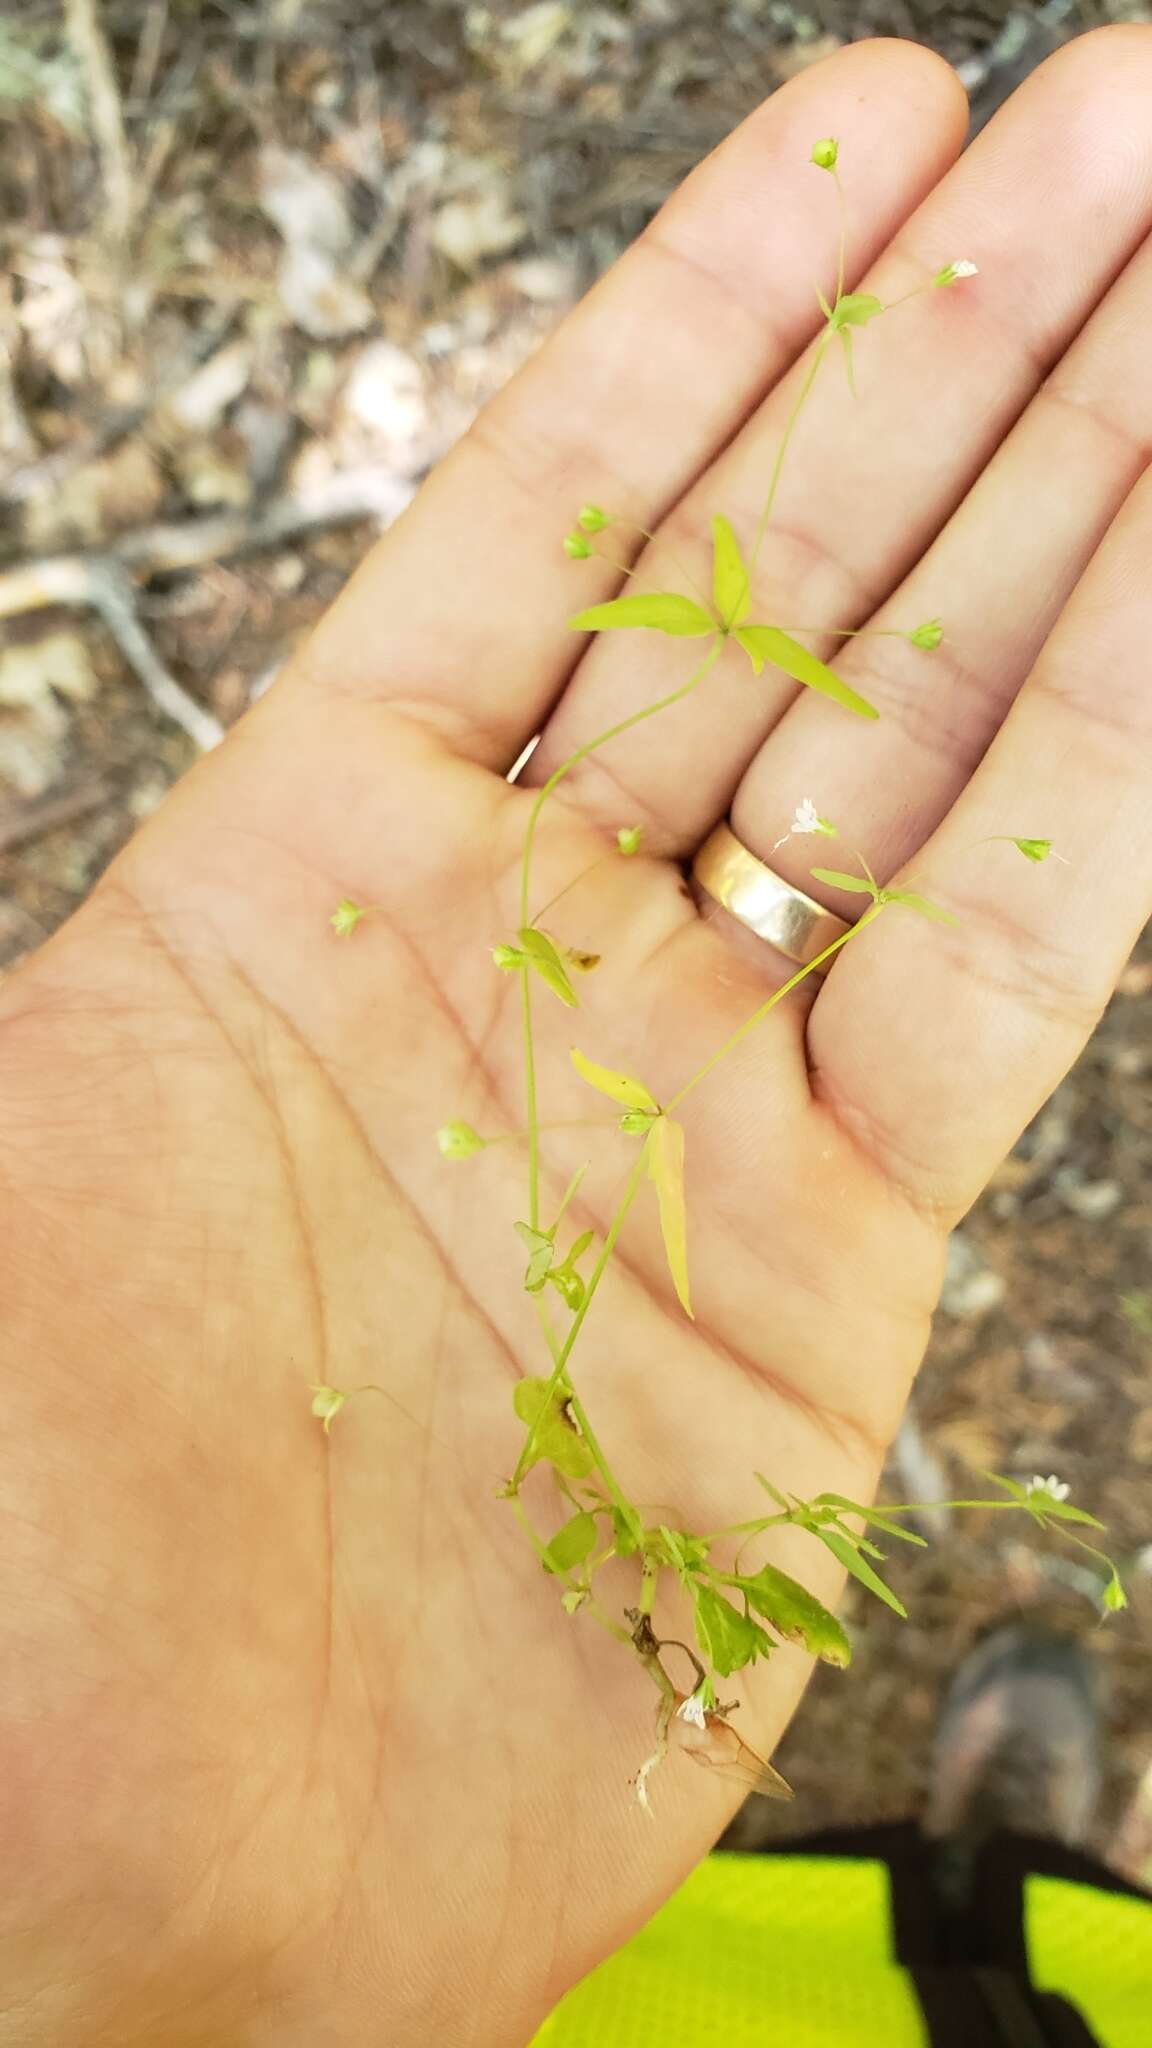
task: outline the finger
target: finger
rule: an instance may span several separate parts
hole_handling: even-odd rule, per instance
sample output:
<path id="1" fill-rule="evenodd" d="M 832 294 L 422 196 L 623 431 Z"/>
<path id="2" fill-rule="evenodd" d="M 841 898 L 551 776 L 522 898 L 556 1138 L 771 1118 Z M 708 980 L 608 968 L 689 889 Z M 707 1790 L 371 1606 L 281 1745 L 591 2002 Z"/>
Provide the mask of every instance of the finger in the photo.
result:
<path id="1" fill-rule="evenodd" d="M 646 528 L 659 519 L 802 348 L 820 318 L 812 288 L 811 249 L 823 232 L 827 195 L 807 157 L 818 136 L 837 130 L 860 160 L 857 221 L 848 256 L 853 276 L 871 259 L 960 146 L 964 99 L 953 74 L 929 52 L 908 44 L 875 41 L 846 50 L 781 89 L 687 180 L 641 238 L 479 420 L 364 564 L 313 638 L 300 671 L 323 685 L 385 699 L 441 724 L 455 744 L 493 767 L 504 769 L 537 729 L 585 644 L 565 623 L 573 610 L 609 592 L 618 579 L 606 565 L 580 576 L 560 545 L 583 499 L 608 502 Z"/>
<path id="2" fill-rule="evenodd" d="M 1152 453 L 1152 383 L 1148 378 L 1147 308 L 1152 299 L 1152 242 L 1136 255 L 928 554 L 873 622 L 882 630 L 944 611 L 949 631 L 941 648 L 929 654 L 891 637 L 851 641 L 836 665 L 848 682 L 880 708 L 880 724 L 862 738 L 858 729 L 807 693 L 794 703 L 763 746 L 740 786 L 731 812 L 738 837 L 782 876 L 844 914 L 843 898 L 811 879 L 812 865 L 855 866 L 851 849 L 860 849 L 882 881 L 911 859 L 951 808 L 978 766 L 1072 592 Z M 840 830 L 839 850 L 803 835 L 777 843 L 804 797 Z"/>
<path id="3" fill-rule="evenodd" d="M 820 621 L 854 628 L 866 622 L 933 539 L 1152 222 L 1152 136 L 1146 113 L 1152 78 L 1152 33 L 1134 30 L 1087 37 L 1041 69 L 930 196 L 864 284 L 888 303 L 961 255 L 979 261 L 979 277 L 919 299 L 859 337 L 860 401 L 853 401 L 837 359 L 826 364 L 790 450 L 756 588 L 754 616 L 785 627 Z M 725 810 L 744 768 L 797 691 L 777 670 L 753 680 L 742 652 L 730 647 L 708 684 L 667 716 L 625 736 L 577 770 L 570 791 L 593 813 L 617 817 L 624 801 L 670 852 L 686 853 Z M 723 509 L 746 540 L 752 536 L 772 463 L 807 367 L 799 364 L 667 522 L 636 572 L 637 588 L 678 587 L 673 557 L 707 577 L 709 515 Z M 545 733 L 530 775 L 540 780 L 593 734 L 667 691 L 679 666 L 661 634 L 606 635 L 591 650 Z M 879 731 L 826 704 L 825 721 L 870 764 Z M 840 151 L 852 214 L 858 209 L 852 155 Z M 833 229 L 827 218 L 813 251 L 828 250 Z M 813 282 L 828 279 L 823 262 L 813 267 Z"/>
<path id="4" fill-rule="evenodd" d="M 1152 905 L 1152 472 L 1146 472 L 1108 534 L 978 774 L 913 866 L 917 886 L 962 920 L 955 931 L 923 922 L 910 911 L 891 909 L 845 950 L 814 1005 L 809 1027 L 814 1093 L 911 1199 L 953 1221 L 973 1202 L 994 1167 L 1070 1066 L 1091 1032 Z M 1010 845 L 982 843 L 999 833 L 1051 838 L 1069 864 L 1031 865 Z"/>

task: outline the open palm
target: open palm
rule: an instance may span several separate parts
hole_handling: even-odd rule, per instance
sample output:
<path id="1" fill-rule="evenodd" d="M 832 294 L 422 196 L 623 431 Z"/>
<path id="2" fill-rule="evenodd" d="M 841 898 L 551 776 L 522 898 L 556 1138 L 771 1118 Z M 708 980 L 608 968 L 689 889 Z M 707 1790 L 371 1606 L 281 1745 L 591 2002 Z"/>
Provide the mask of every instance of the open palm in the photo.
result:
<path id="1" fill-rule="evenodd" d="M 545 1367 L 512 1224 L 525 1211 L 522 1146 L 446 1165 L 432 1133 L 453 1116 L 494 1134 L 524 1123 L 515 980 L 493 972 L 490 947 L 514 935 L 527 794 L 502 779 L 530 736 L 544 733 L 527 782 L 687 673 L 678 645 L 651 634 L 583 642 L 564 618 L 615 587 L 610 568 L 566 563 L 558 542 L 588 496 L 656 530 L 634 588 L 705 574 L 711 513 L 750 531 L 814 333 L 836 227 L 830 185 L 806 160 L 817 135 L 836 134 L 851 204 L 848 275 L 890 301 L 954 257 L 978 259 L 975 284 L 929 295 L 861 340 L 857 404 L 830 362 L 799 431 L 756 582 L 757 614 L 785 625 L 947 622 L 934 656 L 892 639 L 850 641 L 837 666 L 882 712 L 872 727 L 727 652 L 699 692 L 577 769 L 544 814 L 535 879 L 557 935 L 603 955 L 575 1018 L 542 994 L 536 1010 L 549 1188 L 587 1158 L 583 1220 L 602 1233 L 632 1154 L 567 1063 L 570 1040 L 668 1098 L 789 971 L 786 962 L 690 895 L 682 865 L 720 816 L 790 879 L 807 885 L 811 840 L 772 849 L 807 796 L 885 879 L 906 872 L 961 920 L 947 931 L 894 909 L 844 951 L 815 1002 L 791 997 L 685 1105 L 694 1324 L 675 1303 L 653 1214 L 640 1204 L 582 1337 L 573 1375 L 629 1493 L 686 1526 L 711 1527 L 756 1512 L 755 1467 L 798 1492 L 871 1489 L 924 1346 L 948 1231 L 1083 1044 L 1147 911 L 1152 872 L 1148 309 L 1152 301 L 1152 33 L 1093 35 L 1045 67 L 956 169 L 964 98 L 946 67 L 910 45 L 860 45 L 781 92 L 708 163 L 424 488 L 280 684 L 126 850 L 84 911 L 7 986 L 0 1004 L 0 1215 L 7 1258 L 4 1364 L 4 1839 L 23 1876 L 0 1910 L 0 2041 L 521 2044 L 559 1993 L 658 1905 L 716 1836 L 736 1795 L 673 1762 L 653 1783 L 654 1821 L 638 1812 L 628 1782 L 651 1741 L 653 1695 L 634 1662 L 584 1618 L 567 1619 L 496 1491 L 517 1457 L 512 1383 Z M 740 1690 L 748 1738 L 771 1750 L 804 1685 L 804 1660 L 784 1651 Z M 308 1410 L 315 1382 L 374 1385 L 325 1437 Z M 830 1561 L 801 1534 L 782 1560 L 831 1599 Z M 1051 836 L 1070 864 L 1030 869 L 1001 834 Z M 327 922 L 342 895 L 376 906 L 348 943 Z M 630 824 L 645 827 L 642 857 L 597 861 Z M 539 1474 L 528 1489 L 542 1525 L 555 1511 Z"/>

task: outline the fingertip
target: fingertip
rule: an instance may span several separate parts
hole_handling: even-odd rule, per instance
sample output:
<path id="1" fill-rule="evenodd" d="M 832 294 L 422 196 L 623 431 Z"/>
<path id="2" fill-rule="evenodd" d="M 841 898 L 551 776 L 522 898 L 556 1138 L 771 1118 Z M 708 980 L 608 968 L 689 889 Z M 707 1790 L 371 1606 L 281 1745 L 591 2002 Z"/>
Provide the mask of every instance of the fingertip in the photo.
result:
<path id="1" fill-rule="evenodd" d="M 801 75 L 806 81 L 835 80 L 838 94 L 842 91 L 849 66 L 860 82 L 861 99 L 899 101 L 903 111 L 910 107 L 938 125 L 941 143 L 950 145 L 951 154 L 957 153 L 967 131 L 969 116 L 969 97 L 952 64 L 926 45 L 897 37 L 877 36 L 847 45 L 818 60 Z"/>

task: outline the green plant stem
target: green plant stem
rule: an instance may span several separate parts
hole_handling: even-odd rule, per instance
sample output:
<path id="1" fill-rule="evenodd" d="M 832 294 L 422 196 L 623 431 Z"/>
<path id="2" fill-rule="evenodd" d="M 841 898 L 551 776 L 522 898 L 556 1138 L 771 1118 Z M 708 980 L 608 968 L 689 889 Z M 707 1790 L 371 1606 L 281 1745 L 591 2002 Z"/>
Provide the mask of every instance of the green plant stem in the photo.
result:
<path id="1" fill-rule="evenodd" d="M 842 298 L 845 279 L 847 229 L 847 212 L 844 188 L 837 167 L 833 164 L 832 173 L 837 193 L 839 217 L 838 259 L 835 304 Z"/>
<path id="2" fill-rule="evenodd" d="M 542 918 L 560 901 L 606 861 L 613 857 L 610 850 L 605 850 L 586 866 L 570 881 L 566 883 L 533 914 L 531 921 L 533 927 L 537 926 Z"/>
<path id="3" fill-rule="evenodd" d="M 573 1347 L 582 1327 L 646 1171 L 644 1152 L 641 1148 L 625 1188 L 621 1201 L 607 1233 L 595 1266 L 590 1276 L 581 1306 L 575 1313 L 567 1334 L 555 1355 L 553 1368 L 540 1409 L 541 1415 L 560 1384 Z M 531 1424 L 509 1485 L 513 1498 L 530 1461 L 540 1426 L 539 1417 Z"/>
<path id="4" fill-rule="evenodd" d="M 522 1025 L 528 1152 L 529 1223 L 534 1230 L 539 1229 L 540 1194 L 539 1183 L 539 1122 L 533 1027 L 532 1020 L 531 971 L 526 961 L 519 969 L 522 995 Z"/>
<path id="5" fill-rule="evenodd" d="M 737 614 L 748 594 L 773 511 L 785 457 L 802 410 L 810 394 L 832 338 L 832 330 L 827 327 L 816 348 L 808 371 L 783 431 L 770 478 L 767 496 L 756 530 L 746 569 L 744 589 L 734 609 Z"/>
<path id="6" fill-rule="evenodd" d="M 671 1114 L 685 1099 L 786 996 L 821 965 L 839 951 L 877 917 L 884 906 L 873 902 L 854 926 L 802 967 L 744 1022 L 682 1087 L 665 1106 L 664 1114 Z"/>
<path id="7" fill-rule="evenodd" d="M 604 1453 L 593 1431 L 585 1409 L 574 1391 L 568 1393 L 568 1405 L 595 1461 L 610 1498 L 615 1506 L 626 1515 L 633 1511 L 609 1466 Z"/>
<path id="8" fill-rule="evenodd" d="M 582 762 L 617 737 L 682 700 L 695 689 L 714 665 L 725 643 L 724 637 L 718 632 L 707 654 L 687 681 L 675 690 L 620 721 L 578 749 L 557 768 L 537 793 L 527 824 L 521 864 L 520 925 L 527 926 L 529 921 L 530 871 L 535 834 L 543 807 L 560 783 Z"/>
<path id="9" fill-rule="evenodd" d="M 528 819 L 521 861 L 520 904 L 519 927 L 528 927 L 532 855 L 536 830 L 543 807 L 563 779 L 586 758 L 619 735 L 679 701 L 697 687 L 715 663 L 726 641 L 719 634 L 704 658 L 687 682 L 671 693 L 621 721 L 574 752 L 547 780 L 535 798 Z M 539 1123 L 529 966 L 520 967 L 522 990 L 522 1023 L 528 1147 L 529 1221 L 533 1229 L 539 1228 Z"/>

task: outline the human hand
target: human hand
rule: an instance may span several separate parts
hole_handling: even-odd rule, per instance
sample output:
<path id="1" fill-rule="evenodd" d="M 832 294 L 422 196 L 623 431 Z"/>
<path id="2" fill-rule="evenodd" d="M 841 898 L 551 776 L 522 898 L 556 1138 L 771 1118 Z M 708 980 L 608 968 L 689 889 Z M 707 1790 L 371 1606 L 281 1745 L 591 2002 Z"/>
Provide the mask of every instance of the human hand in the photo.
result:
<path id="1" fill-rule="evenodd" d="M 69 925 L 0 993 L 1 1227 L 6 1248 L 3 1837 L 17 1878 L 0 1909 L 3 2042 L 521 2044 L 561 1991 L 651 1913 L 716 1837 L 736 1795 L 673 1764 L 654 1783 L 655 1822 L 639 1814 L 628 1782 L 650 1744 L 652 1696 L 631 1659 L 557 1601 L 495 1491 L 516 1457 L 511 1385 L 541 1362 L 511 1234 L 524 1176 L 514 1145 L 448 1167 L 431 1132 L 457 1115 L 490 1132 L 522 1123 L 513 982 L 493 972 L 488 948 L 512 931 L 527 796 L 501 779 L 529 736 L 545 734 L 527 781 L 676 678 L 666 641 L 581 642 L 564 619 L 613 586 L 558 551 L 576 504 L 592 496 L 661 531 L 641 571 L 652 588 L 705 560 L 709 514 L 753 509 L 819 319 L 814 294 L 836 226 L 810 144 L 835 133 L 851 191 L 850 274 L 890 299 L 954 256 L 977 258 L 978 286 L 925 299 L 861 352 L 858 406 L 830 370 L 805 421 L 757 583 L 764 616 L 860 624 L 946 614 L 949 641 L 930 658 L 893 641 L 851 643 L 837 666 L 881 707 L 874 728 L 726 656 L 701 693 L 577 771 L 545 814 L 536 869 L 543 898 L 589 867 L 619 825 L 644 824 L 646 858 L 603 864 L 564 900 L 565 935 L 604 956 L 581 990 L 589 1049 L 670 1093 L 788 972 L 784 962 L 690 898 L 680 865 L 729 806 L 742 839 L 807 887 L 811 841 L 768 852 L 807 795 L 885 879 L 907 869 L 962 921 L 953 933 L 893 914 L 844 951 L 815 1002 L 788 1000 L 686 1109 L 695 1323 L 675 1307 L 651 1219 L 637 1214 L 581 1345 L 581 1385 L 633 1495 L 703 1528 L 740 1514 L 757 1464 L 797 1492 L 869 1493 L 923 1350 L 949 1230 L 1079 1050 L 1149 909 L 1149 382 L 1152 34 L 1133 28 L 1089 36 L 1046 66 L 953 170 L 966 110 L 952 73 L 913 45 L 862 44 L 784 88 L 708 163 L 435 475 L 268 697 L 176 791 Z M 797 1703 L 807 1665 L 787 1650 L 741 1687 L 748 1737 L 769 1752 Z M 542 1069 L 577 1118 L 589 1100 L 567 1073 L 568 1017 L 541 1009 Z M 309 1383 L 378 1384 L 325 1436 L 309 1413 Z M 830 1561 L 800 1535 L 774 1553 L 827 1599 L 837 1592 Z M 990 834 L 1048 834 L 1071 865 L 1034 871 Z M 343 894 L 379 906 L 345 947 L 327 925 Z M 620 1154 L 586 1184 L 588 1223 L 603 1228 Z M 588 1150 L 571 1132 L 549 1154 L 560 1170 Z"/>

